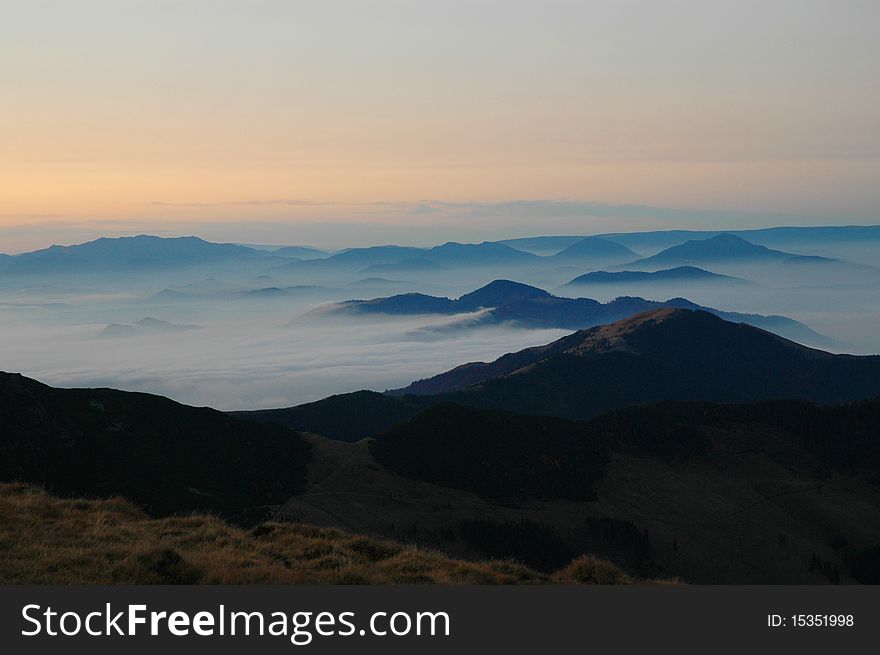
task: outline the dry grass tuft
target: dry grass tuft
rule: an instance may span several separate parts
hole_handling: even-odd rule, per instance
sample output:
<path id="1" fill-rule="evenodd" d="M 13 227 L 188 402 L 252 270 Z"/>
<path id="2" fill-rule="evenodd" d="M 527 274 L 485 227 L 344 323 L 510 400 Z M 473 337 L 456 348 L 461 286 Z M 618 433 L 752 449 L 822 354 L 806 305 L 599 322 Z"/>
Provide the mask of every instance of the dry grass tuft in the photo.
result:
<path id="1" fill-rule="evenodd" d="M 590 556 L 581 557 L 555 576 L 547 576 L 513 562 L 496 561 L 474 562 L 455 560 L 436 552 L 302 524 L 268 522 L 248 531 L 228 525 L 215 517 L 201 515 L 152 519 L 124 499 L 93 500 L 57 498 L 27 485 L 0 484 L 0 584 L 236 584 L 263 583 L 328 584 L 520 584 L 557 582 L 614 584 L 627 583 L 631 580 L 613 565 Z"/>
<path id="2" fill-rule="evenodd" d="M 584 584 L 627 584 L 632 582 L 631 578 L 614 564 L 591 555 L 582 555 L 558 573 L 556 577 L 561 583 Z"/>

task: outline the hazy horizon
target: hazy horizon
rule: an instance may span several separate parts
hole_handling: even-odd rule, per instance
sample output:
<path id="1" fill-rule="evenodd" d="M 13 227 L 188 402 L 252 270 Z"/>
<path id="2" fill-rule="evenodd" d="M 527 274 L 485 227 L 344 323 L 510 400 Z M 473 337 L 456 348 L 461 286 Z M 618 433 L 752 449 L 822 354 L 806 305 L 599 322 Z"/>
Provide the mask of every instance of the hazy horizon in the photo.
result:
<path id="1" fill-rule="evenodd" d="M 18 254 L 55 246 L 71 246 L 101 238 L 114 238 L 147 235 L 168 238 L 193 236 L 211 242 L 259 246 L 309 246 L 332 252 L 347 249 L 391 244 L 418 247 L 429 247 L 452 241 L 469 243 L 549 236 L 591 236 L 607 234 L 676 231 L 711 231 L 730 232 L 791 227 L 868 227 L 880 225 L 880 218 L 872 220 L 867 217 L 844 218 L 773 215 L 705 210 L 683 210 L 633 205 L 612 205 L 582 201 L 513 201 L 495 204 L 455 203 L 451 211 L 460 213 L 455 225 L 397 225 L 386 223 L 308 223 L 264 222 L 184 223 L 173 227 L 147 221 L 139 222 L 103 221 L 90 226 L 63 223 L 0 227 L 0 254 Z M 515 207 L 507 226 L 462 224 L 478 215 L 501 217 L 503 210 Z M 551 215 L 540 220 L 545 231 L 533 223 L 543 210 Z M 675 221 L 672 217 L 677 215 L 685 218 Z M 570 217 L 563 214 L 584 212 Z M 563 216 L 553 216 L 554 209 Z"/>

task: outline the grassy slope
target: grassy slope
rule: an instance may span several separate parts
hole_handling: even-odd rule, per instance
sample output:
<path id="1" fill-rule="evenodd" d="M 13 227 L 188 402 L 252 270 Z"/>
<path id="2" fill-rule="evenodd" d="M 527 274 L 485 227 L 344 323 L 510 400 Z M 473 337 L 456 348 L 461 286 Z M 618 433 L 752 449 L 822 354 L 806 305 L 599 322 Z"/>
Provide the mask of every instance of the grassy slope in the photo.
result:
<path id="1" fill-rule="evenodd" d="M 451 559 L 438 553 L 399 544 L 301 524 L 264 523 L 249 531 L 233 527 L 214 517 L 198 515 L 158 519 L 151 518 L 120 497 L 106 500 L 60 499 L 26 485 L 0 484 L 0 584 L 201 584 L 297 583 L 302 584 L 513 584 L 536 583 L 626 583 L 632 581 L 615 566 L 590 556 L 582 556 L 554 575 L 545 575 L 512 562 L 494 561 L 472 562 Z"/>

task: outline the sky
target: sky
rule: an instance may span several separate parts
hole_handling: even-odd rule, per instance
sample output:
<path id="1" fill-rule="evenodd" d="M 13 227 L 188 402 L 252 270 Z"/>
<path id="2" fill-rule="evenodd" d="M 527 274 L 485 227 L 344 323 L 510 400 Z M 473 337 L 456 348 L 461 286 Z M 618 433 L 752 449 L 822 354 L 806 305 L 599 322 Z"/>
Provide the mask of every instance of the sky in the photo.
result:
<path id="1" fill-rule="evenodd" d="M 575 234 L 643 229 L 744 227 L 880 222 L 880 4 L 874 0 L 657 0 L 445 0 L 441 2 L 406 0 L 0 0 L 0 251 L 10 252 L 122 233 L 189 234 L 245 243 L 307 243 L 332 248 L 392 241 L 417 245 L 548 233 Z"/>

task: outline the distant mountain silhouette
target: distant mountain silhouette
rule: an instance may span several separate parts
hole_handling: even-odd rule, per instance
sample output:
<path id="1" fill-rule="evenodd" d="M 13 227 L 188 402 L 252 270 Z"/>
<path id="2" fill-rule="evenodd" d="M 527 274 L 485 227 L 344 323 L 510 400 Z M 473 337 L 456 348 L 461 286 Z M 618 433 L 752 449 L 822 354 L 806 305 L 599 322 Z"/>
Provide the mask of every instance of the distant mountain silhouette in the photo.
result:
<path id="1" fill-rule="evenodd" d="M 430 249 L 392 245 L 348 249 L 333 254 L 306 246 L 293 246 L 271 249 L 233 244 L 213 243 L 194 237 L 163 238 L 149 235 L 101 239 L 70 246 L 58 246 L 16 255 L 0 254 L 0 269 L 10 275 L 101 273 L 112 270 L 131 272 L 201 266 L 236 261 L 262 262 L 265 266 L 300 271 L 360 270 L 374 266 L 392 265 L 391 270 L 407 271 L 414 260 L 452 268 L 533 265 L 576 265 L 580 263 L 614 263 L 628 261 L 649 267 L 670 267 L 719 261 L 768 261 L 797 256 L 789 252 L 771 249 L 764 246 L 777 244 L 797 250 L 802 246 L 814 252 L 825 244 L 839 244 L 872 242 L 880 238 L 880 225 L 804 228 L 773 228 L 725 232 L 675 230 L 651 232 L 559 237 L 551 236 L 469 244 L 450 242 Z M 652 251 L 658 248 L 666 250 L 640 261 L 634 251 Z M 384 272 L 381 268 L 368 274 Z"/>
<path id="2" fill-rule="evenodd" d="M 757 245 L 731 234 L 724 233 L 704 240 L 691 240 L 666 249 L 655 255 L 634 261 L 630 265 L 639 267 L 676 266 L 734 261 L 741 262 L 779 262 L 795 255 Z"/>
<path id="3" fill-rule="evenodd" d="M 599 261 L 606 262 L 618 262 L 629 261 L 638 257 L 637 253 L 622 245 L 599 237 L 587 237 L 569 246 L 556 254 L 551 258 L 555 262 L 571 263 Z"/>
<path id="4" fill-rule="evenodd" d="M 680 266 L 670 269 L 661 270 L 654 272 L 632 271 L 622 271 L 616 272 L 596 271 L 576 277 L 560 288 L 574 286 L 637 283 L 684 282 L 710 282 L 727 284 L 746 285 L 754 284 L 745 279 L 715 273 L 693 266 Z"/>
<path id="5" fill-rule="evenodd" d="M 880 270 L 875 266 L 851 262 L 839 259 L 813 255 L 796 255 L 783 260 L 779 265 L 782 270 L 792 273 L 805 272 L 823 272 L 827 274 L 838 273 L 845 275 L 843 281 L 864 280 L 862 276 L 867 275 L 876 280 Z"/>
<path id="6" fill-rule="evenodd" d="M 203 264 L 270 257 L 270 253 L 238 245 L 213 243 L 194 237 L 162 238 L 153 236 L 142 235 L 134 237 L 102 238 L 82 244 L 70 246 L 52 246 L 46 249 L 21 254 L 4 261 L 3 270 L 6 275 L 99 273 L 107 271 L 132 272 L 150 269 L 162 269 L 191 267 Z"/>
<path id="7" fill-rule="evenodd" d="M 179 303 L 215 301 L 255 300 L 277 298 L 327 297 L 328 288 L 314 285 L 297 285 L 281 287 L 273 286 L 247 290 L 240 290 L 236 288 L 226 290 L 208 291 L 210 290 L 201 291 L 198 287 L 188 291 L 183 287 L 164 289 L 152 295 L 148 300 L 154 303 Z"/>
<path id="8" fill-rule="evenodd" d="M 270 251 L 275 255 L 296 258 L 301 260 L 320 259 L 330 256 L 331 253 L 315 248 L 307 246 L 287 246 Z"/>
<path id="9" fill-rule="evenodd" d="M 237 297 L 248 299 L 292 297 L 290 298 L 314 296 L 324 297 L 324 293 L 328 290 L 326 288 L 312 285 L 295 285 L 297 286 L 277 287 L 265 287 L 237 293 Z"/>
<path id="10" fill-rule="evenodd" d="M 556 254 L 574 244 L 587 238 L 585 234 L 580 236 L 543 236 L 519 238 L 500 240 L 498 242 L 516 249 L 542 256 L 551 256 Z"/>
<path id="11" fill-rule="evenodd" d="M 140 335 L 144 333 L 134 325 L 128 324 L 111 323 L 102 329 L 98 336 L 102 338 L 117 338 L 132 337 Z"/>
<path id="12" fill-rule="evenodd" d="M 442 245 L 434 247 L 428 250 L 425 256 L 432 261 L 452 267 L 457 266 L 484 267 L 497 265 L 530 264 L 541 262 L 541 258 L 535 255 L 518 250 L 497 242 L 485 242 L 478 244 L 465 244 L 454 242 L 449 242 Z"/>
<path id="13" fill-rule="evenodd" d="M 348 301 L 331 306 L 329 310 L 349 313 L 402 315 L 413 314 L 436 314 L 451 315 L 476 311 L 482 309 L 488 310 L 479 320 L 462 323 L 461 328 L 466 329 L 481 325 L 503 323 L 514 323 L 523 327 L 544 328 L 580 329 L 611 322 L 658 307 L 673 307 L 689 309 L 704 309 L 728 320 L 747 323 L 770 330 L 787 337 L 816 345 L 829 345 L 831 341 L 801 323 L 785 317 L 735 313 L 701 306 L 682 298 L 676 298 L 661 302 L 635 297 L 621 297 L 604 304 L 589 298 L 565 298 L 554 296 L 542 289 L 507 280 L 496 280 L 481 288 L 454 300 L 417 293 L 409 293 L 374 299 Z M 321 308 L 319 312 L 329 311 Z"/>
<path id="14" fill-rule="evenodd" d="M 373 264 L 361 270 L 360 273 L 375 275 L 405 273 L 414 273 L 433 272 L 446 270 L 447 267 L 428 259 L 421 258 L 405 259 L 399 262 L 384 264 Z"/>
<path id="15" fill-rule="evenodd" d="M 511 303 L 537 298 L 546 298 L 551 297 L 548 292 L 531 286 L 507 280 L 496 280 L 483 287 L 464 295 L 455 300 L 418 293 L 409 293 L 367 300 L 355 300 L 339 303 L 330 309 L 351 313 L 371 313 L 404 315 L 409 314 L 452 314 L 470 312 L 483 308 L 492 308 Z"/>
<path id="16" fill-rule="evenodd" d="M 163 333 L 171 333 L 182 332 L 200 329 L 202 326 L 186 324 L 177 324 L 168 322 L 150 317 L 146 317 L 131 324 L 120 324 L 116 323 L 108 325 L 100 332 L 99 337 L 110 338 L 136 336 Z"/>
<path id="17" fill-rule="evenodd" d="M 439 267 L 453 268 L 480 268 L 504 266 L 518 266 L 543 262 L 543 258 L 494 242 L 471 244 L 450 242 L 431 248 L 402 247 L 393 245 L 350 249 L 320 260 L 293 262 L 280 267 L 284 270 L 313 271 L 352 270 L 366 274 L 381 274 L 435 270 Z"/>
<path id="18" fill-rule="evenodd" d="M 704 240 L 722 234 L 732 234 L 756 244 L 783 249 L 808 245 L 813 247 L 831 243 L 861 243 L 880 240 L 880 225 L 872 226 L 822 226 L 800 227 L 776 227 L 747 230 L 713 231 L 681 230 L 672 230 L 640 232 L 614 233 L 599 235 L 603 238 L 622 244 L 639 251 L 655 251 L 677 245 L 689 240 L 700 239 Z"/>
<path id="19" fill-rule="evenodd" d="M 122 494 L 157 514 L 202 510 L 217 512 L 232 519 L 245 521 L 266 516 L 266 506 L 281 503 L 303 488 L 306 464 L 310 461 L 310 447 L 294 432 L 273 426 L 242 422 L 213 409 L 188 407 L 158 396 L 105 389 L 56 389 L 17 374 L 0 373 L 0 480 L 26 482 L 43 485 L 55 493 L 105 497 Z"/>
<path id="20" fill-rule="evenodd" d="M 356 300 L 343 302 L 331 307 L 332 310 L 350 313 L 365 313 L 405 315 L 410 314 L 444 314 L 455 313 L 456 301 L 443 297 L 438 297 L 420 293 L 406 293 L 370 300 Z"/>
<path id="21" fill-rule="evenodd" d="M 370 277 L 368 278 L 364 278 L 348 284 L 349 287 L 358 287 L 362 286 L 373 287 L 380 287 L 384 286 L 389 287 L 404 285 L 409 284 L 409 283 L 402 281 L 378 277 Z"/>
<path id="22" fill-rule="evenodd" d="M 690 240 L 704 240 L 724 234 L 730 234 L 759 245 L 784 250 L 801 247 L 819 247 L 832 243 L 862 243 L 880 240 L 880 225 L 864 226 L 843 226 L 777 227 L 744 230 L 713 231 L 709 230 L 668 230 L 639 232 L 607 233 L 594 236 L 641 252 L 655 252 L 678 245 Z M 498 242 L 512 247 L 541 255 L 553 255 L 584 239 L 587 235 L 577 236 L 540 236 L 503 240 Z"/>
<path id="23" fill-rule="evenodd" d="M 508 280 L 496 280 L 481 288 L 461 296 L 456 302 L 456 311 L 472 311 L 482 308 L 492 308 L 519 302 L 552 297 L 547 291 L 528 285 Z"/>
<path id="24" fill-rule="evenodd" d="M 312 262 L 316 266 L 328 266 L 341 265 L 363 267 L 368 265 L 379 264 L 397 263 L 405 260 L 417 258 L 424 253 L 424 249 L 420 248 L 390 245 L 359 248 L 352 248 L 335 254 L 319 262 Z"/>
<path id="25" fill-rule="evenodd" d="M 880 268 L 817 255 L 799 255 L 772 249 L 751 243 L 737 236 L 724 233 L 705 240 L 692 240 L 669 248 L 653 256 L 625 264 L 626 268 L 652 270 L 663 267 L 699 264 L 705 266 L 739 270 L 755 269 L 756 275 L 770 276 L 764 280 L 771 283 L 777 280 L 789 284 L 818 279 L 833 284 L 850 283 L 868 276 L 876 280 L 880 275 Z M 809 274 L 823 277 L 808 277 Z"/>

